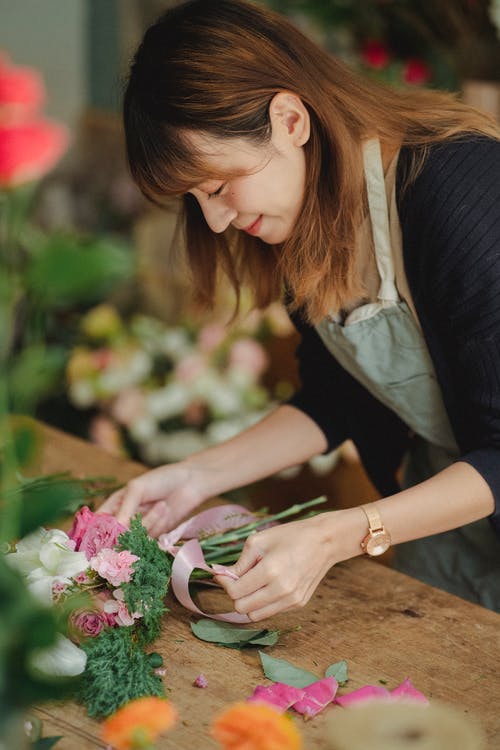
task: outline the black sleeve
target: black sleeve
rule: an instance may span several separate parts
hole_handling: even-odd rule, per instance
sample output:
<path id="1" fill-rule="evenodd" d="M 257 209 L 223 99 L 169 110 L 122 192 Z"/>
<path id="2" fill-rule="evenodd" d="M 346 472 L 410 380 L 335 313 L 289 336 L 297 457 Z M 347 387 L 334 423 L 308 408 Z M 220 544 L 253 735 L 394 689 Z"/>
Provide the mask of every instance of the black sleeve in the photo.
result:
<path id="1" fill-rule="evenodd" d="M 449 142 L 433 148 L 421 174 L 399 202 L 406 270 L 417 310 L 442 389 L 449 416 L 462 452 L 460 459 L 472 465 L 484 478 L 493 492 L 496 508 L 494 516 L 500 523 L 500 141 L 486 138 L 473 138 L 460 142 Z"/>

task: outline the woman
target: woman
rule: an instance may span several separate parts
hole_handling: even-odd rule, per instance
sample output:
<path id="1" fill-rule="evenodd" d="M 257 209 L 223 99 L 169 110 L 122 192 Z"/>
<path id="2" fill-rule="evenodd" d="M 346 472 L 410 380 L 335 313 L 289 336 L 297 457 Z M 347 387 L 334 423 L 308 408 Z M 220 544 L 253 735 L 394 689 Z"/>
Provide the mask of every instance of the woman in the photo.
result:
<path id="1" fill-rule="evenodd" d="M 167 530 L 207 498 L 257 480 L 353 439 L 383 500 L 271 528 L 251 536 L 233 570 L 239 580 L 220 579 L 238 610 L 256 621 L 306 603 L 331 565 L 363 553 L 378 554 L 395 543 L 397 568 L 500 611 L 500 544 L 492 525 L 500 514 L 500 132 L 492 120 L 446 94 L 427 91 L 396 91 L 363 80 L 314 45 L 282 17 L 239 0 L 193 0 L 168 12 L 147 32 L 134 60 L 125 96 L 124 114 L 129 162 L 134 179 L 147 196 L 160 204 L 165 196 L 183 195 L 187 247 L 197 299 L 210 306 L 218 268 L 226 273 L 237 292 L 244 281 L 252 287 L 261 306 L 286 293 L 289 309 L 303 339 L 298 352 L 303 387 L 290 401 L 237 437 L 176 464 L 151 470 L 112 496 L 104 506 L 126 523 L 138 510 L 153 536 Z M 400 488 L 394 475 L 404 461 L 405 489 Z"/>

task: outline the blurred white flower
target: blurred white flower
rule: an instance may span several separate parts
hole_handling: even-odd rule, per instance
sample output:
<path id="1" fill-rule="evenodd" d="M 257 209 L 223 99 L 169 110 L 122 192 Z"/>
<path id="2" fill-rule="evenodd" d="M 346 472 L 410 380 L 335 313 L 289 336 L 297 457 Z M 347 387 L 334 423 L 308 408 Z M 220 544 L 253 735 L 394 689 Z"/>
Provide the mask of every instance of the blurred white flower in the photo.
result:
<path id="1" fill-rule="evenodd" d="M 29 660 L 29 665 L 32 670 L 42 672 L 47 675 L 61 677 L 72 677 L 83 673 L 86 667 L 87 659 L 86 653 L 63 635 L 58 634 L 56 641 L 52 646 L 34 651 Z"/>
<path id="2" fill-rule="evenodd" d="M 133 439 L 139 443 L 142 443 L 153 440 L 157 433 L 157 421 L 150 415 L 146 415 L 134 421 L 129 428 L 130 434 Z"/>
<path id="3" fill-rule="evenodd" d="M 84 552 L 77 552 L 73 551 L 74 544 L 64 532 L 58 529 L 48 530 L 41 528 L 19 541 L 16 545 L 15 551 L 6 555 L 6 561 L 26 577 L 28 587 L 41 602 L 50 605 L 52 601 L 52 588 L 54 583 L 66 585 L 70 584 L 72 578 L 89 566 Z"/>
<path id="4" fill-rule="evenodd" d="M 178 361 L 190 351 L 192 347 L 190 339 L 186 331 L 181 328 L 172 328 L 165 331 L 162 337 L 161 343 L 162 351 L 169 356 Z"/>
<path id="5" fill-rule="evenodd" d="M 95 389 L 89 380 L 78 380 L 69 384 L 69 397 L 73 404 L 80 408 L 85 409 L 93 405 L 96 399 Z"/>
<path id="6" fill-rule="evenodd" d="M 145 415 L 146 402 L 144 394 L 139 387 L 129 387 L 119 392 L 116 397 L 111 406 L 111 413 L 112 417 L 125 426 L 130 426 L 132 423 Z"/>
<path id="7" fill-rule="evenodd" d="M 192 390 L 184 383 L 173 382 L 160 389 L 151 392 L 147 397 L 147 402 L 146 406 L 148 413 L 155 417 L 157 420 L 161 420 L 180 415 L 193 399 Z"/>
<path id="8" fill-rule="evenodd" d="M 331 472 L 337 464 L 340 457 L 340 451 L 337 449 L 327 454 L 323 454 L 312 457 L 309 461 L 309 464 L 313 472 L 318 475 L 325 475 Z"/>
<path id="9" fill-rule="evenodd" d="M 155 439 L 146 445 L 141 446 L 141 454 L 145 460 L 153 464 L 158 464 L 164 462 L 173 462 L 182 460 L 188 456 L 207 447 L 209 443 L 207 437 L 197 430 L 192 430 L 186 429 L 157 435 Z"/>
<path id="10" fill-rule="evenodd" d="M 213 369 L 193 383 L 193 390 L 196 396 L 204 400 L 213 414 L 219 418 L 231 415 L 236 414 L 243 410 L 243 401 L 241 395 L 237 389 L 231 387 L 230 382 L 217 374 Z"/>

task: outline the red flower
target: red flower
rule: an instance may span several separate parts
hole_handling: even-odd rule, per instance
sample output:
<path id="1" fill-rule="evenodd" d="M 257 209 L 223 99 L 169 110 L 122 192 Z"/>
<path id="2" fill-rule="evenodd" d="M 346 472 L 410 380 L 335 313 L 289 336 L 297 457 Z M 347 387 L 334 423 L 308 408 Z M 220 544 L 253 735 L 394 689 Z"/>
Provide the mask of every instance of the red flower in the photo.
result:
<path id="1" fill-rule="evenodd" d="M 16 125 L 9 127 L 0 127 L 0 189 L 6 187 L 12 187 L 41 177 L 55 165 L 66 149 L 69 140 L 66 128 L 62 126 L 49 121 L 40 119 L 26 124 Z"/>
<path id="2" fill-rule="evenodd" d="M 45 99 L 45 91 L 43 81 L 39 73 L 32 68 L 15 66 L 11 64 L 7 56 L 0 52 L 0 122 L 2 126 L 11 125 L 33 119 L 39 111 Z"/>
<path id="3" fill-rule="evenodd" d="M 403 69 L 403 76 L 406 83 L 416 85 L 424 85 L 431 79 L 432 73 L 430 68 L 424 60 L 417 58 L 412 58 L 407 60 Z"/>
<path id="4" fill-rule="evenodd" d="M 0 189 L 14 187 L 21 183 L 40 178 L 54 166 L 65 150 L 69 139 L 67 129 L 63 126 L 42 118 L 38 113 L 45 97 L 44 87 L 41 77 L 35 70 L 11 65 L 6 56 L 0 54 Z"/>
<path id="5" fill-rule="evenodd" d="M 364 42 L 361 49 L 361 56 L 363 61 L 367 66 L 377 70 L 380 70 L 384 68 L 389 64 L 391 56 L 385 44 L 379 40 L 369 40 Z"/>

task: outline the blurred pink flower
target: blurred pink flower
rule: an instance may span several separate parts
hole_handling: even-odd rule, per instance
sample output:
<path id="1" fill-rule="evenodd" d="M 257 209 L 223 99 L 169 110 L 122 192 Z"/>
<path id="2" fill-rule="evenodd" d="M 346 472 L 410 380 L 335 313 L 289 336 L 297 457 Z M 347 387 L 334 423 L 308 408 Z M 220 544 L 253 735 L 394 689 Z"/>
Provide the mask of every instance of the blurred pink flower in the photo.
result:
<path id="1" fill-rule="evenodd" d="M 0 188 L 11 188 L 42 177 L 54 166 L 67 148 L 69 138 L 67 130 L 63 126 L 47 120 L 39 119 L 32 122 L 0 127 Z"/>
<path id="2" fill-rule="evenodd" d="M 194 353 L 183 358 L 175 367 L 175 377 L 182 383 L 190 383 L 203 374 L 207 368 L 207 363 L 205 358 L 202 354 Z"/>
<path id="3" fill-rule="evenodd" d="M 185 410 L 183 416 L 184 422 L 188 425 L 195 427 L 201 425 L 207 417 L 207 408 L 204 402 L 200 400 L 193 400 Z"/>
<path id="4" fill-rule="evenodd" d="M 101 577 L 105 579 L 114 586 L 118 586 L 131 580 L 133 573 L 132 565 L 140 558 L 128 551 L 117 551 L 110 549 L 102 549 L 99 553 L 90 559 L 90 567 L 98 573 Z"/>
<path id="5" fill-rule="evenodd" d="M 87 506 L 83 506 L 75 516 L 73 525 L 68 534 L 69 537 L 75 541 L 77 551 L 84 551 L 88 561 L 103 549 L 114 547 L 119 537 L 126 529 L 122 524 L 117 521 L 115 517 L 110 514 L 104 513 L 93 513 Z"/>
<path id="6" fill-rule="evenodd" d="M 250 374 L 256 379 L 264 372 L 268 365 L 269 360 L 266 352 L 260 344 L 251 338 L 241 338 L 234 343 L 231 348 L 229 354 L 229 367 L 235 367 L 243 370 Z"/>
<path id="7" fill-rule="evenodd" d="M 92 352 L 92 358 L 95 365 L 97 369 L 101 371 L 107 369 L 113 362 L 116 358 L 115 352 L 111 348 L 103 347 Z"/>
<path id="8" fill-rule="evenodd" d="M 76 636 L 81 635 L 81 636 L 96 637 L 108 623 L 107 619 L 104 614 L 93 610 L 83 610 L 85 611 L 73 612 L 70 618 L 70 625 L 77 631 Z"/>
<path id="9" fill-rule="evenodd" d="M 111 407 L 112 416 L 122 425 L 129 426 L 146 414 L 146 402 L 143 394 L 139 389 L 130 387 L 119 392 Z"/>
<path id="10" fill-rule="evenodd" d="M 209 353 L 216 349 L 224 340 L 227 334 L 225 326 L 220 323 L 210 323 L 203 327 L 199 332 L 197 342 L 200 350 L 205 353 Z"/>

